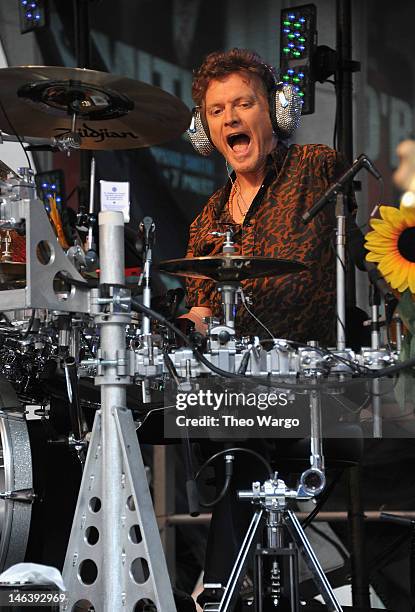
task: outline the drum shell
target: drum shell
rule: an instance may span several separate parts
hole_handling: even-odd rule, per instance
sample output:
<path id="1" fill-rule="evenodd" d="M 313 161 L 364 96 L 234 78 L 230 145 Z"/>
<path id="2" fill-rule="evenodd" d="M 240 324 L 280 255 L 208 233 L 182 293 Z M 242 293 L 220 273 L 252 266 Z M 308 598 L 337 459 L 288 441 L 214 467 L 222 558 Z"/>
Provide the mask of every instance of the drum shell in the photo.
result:
<path id="1" fill-rule="evenodd" d="M 33 503 L 16 499 L 0 499 L 0 572 L 16 563 L 27 561 L 50 565 L 62 570 L 81 478 L 81 466 L 77 458 L 65 444 L 50 443 L 52 438 L 56 438 L 56 434 L 46 419 L 27 420 L 24 412 L 10 384 L 1 378 L 0 383 L 0 441 L 3 458 L 3 465 L 0 469 L 0 491 L 14 491 L 18 494 L 34 492 L 36 496 Z"/>

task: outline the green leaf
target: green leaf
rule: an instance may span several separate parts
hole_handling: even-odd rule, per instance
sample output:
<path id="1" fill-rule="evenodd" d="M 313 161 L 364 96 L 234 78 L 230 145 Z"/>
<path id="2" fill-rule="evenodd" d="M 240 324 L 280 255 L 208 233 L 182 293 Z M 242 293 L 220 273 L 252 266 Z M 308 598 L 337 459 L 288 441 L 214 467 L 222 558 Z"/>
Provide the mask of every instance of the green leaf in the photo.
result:
<path id="1" fill-rule="evenodd" d="M 412 368 L 401 371 L 395 385 L 394 390 L 395 398 L 402 412 L 405 410 L 405 405 L 408 403 L 414 404 L 415 398 L 415 369 Z M 403 340 L 399 358 L 400 361 L 405 361 L 415 355 L 415 335 L 413 335 L 408 332 Z"/>
<path id="2" fill-rule="evenodd" d="M 398 310 L 402 320 L 412 336 L 415 335 L 415 302 L 412 298 L 412 293 L 407 289 L 402 295 L 398 306 Z"/>

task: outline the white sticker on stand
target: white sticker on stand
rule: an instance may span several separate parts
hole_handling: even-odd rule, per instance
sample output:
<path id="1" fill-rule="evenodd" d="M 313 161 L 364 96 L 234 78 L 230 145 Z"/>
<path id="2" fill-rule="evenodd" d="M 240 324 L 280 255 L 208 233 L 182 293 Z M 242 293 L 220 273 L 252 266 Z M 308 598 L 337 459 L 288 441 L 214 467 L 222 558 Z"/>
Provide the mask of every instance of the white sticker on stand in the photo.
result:
<path id="1" fill-rule="evenodd" d="M 100 180 L 100 199 L 101 205 L 100 207 L 101 211 L 119 211 L 123 212 L 125 224 L 130 221 L 130 187 L 129 182 L 117 182 Z"/>

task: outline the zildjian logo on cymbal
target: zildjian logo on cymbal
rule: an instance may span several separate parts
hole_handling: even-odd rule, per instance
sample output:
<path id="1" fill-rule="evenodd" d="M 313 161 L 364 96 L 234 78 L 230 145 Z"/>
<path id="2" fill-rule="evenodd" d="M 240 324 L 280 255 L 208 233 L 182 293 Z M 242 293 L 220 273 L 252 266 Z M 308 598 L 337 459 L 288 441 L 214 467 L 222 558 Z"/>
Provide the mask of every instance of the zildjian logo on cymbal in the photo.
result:
<path id="1" fill-rule="evenodd" d="M 138 139 L 139 137 L 132 132 L 121 132 L 111 131 L 105 128 L 101 128 L 95 129 L 89 126 L 84 122 L 81 127 L 76 130 L 81 138 L 92 138 L 97 143 L 105 141 L 107 139 L 113 139 L 115 138 L 120 139 L 131 138 Z M 55 128 L 56 137 L 60 137 L 70 135 L 72 132 L 70 128 Z"/>

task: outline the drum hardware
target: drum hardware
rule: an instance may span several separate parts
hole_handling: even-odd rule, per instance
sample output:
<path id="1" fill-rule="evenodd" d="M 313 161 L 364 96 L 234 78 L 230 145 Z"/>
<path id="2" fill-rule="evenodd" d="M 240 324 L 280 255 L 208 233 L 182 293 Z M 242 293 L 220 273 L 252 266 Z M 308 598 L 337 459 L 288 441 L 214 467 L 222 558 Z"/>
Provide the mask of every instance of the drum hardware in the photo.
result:
<path id="1" fill-rule="evenodd" d="M 94 213 L 95 182 L 96 164 L 95 157 L 93 155 L 91 159 L 90 174 L 89 207 L 89 212 L 87 216 L 87 234 L 86 247 L 84 257 L 84 264 L 87 271 L 92 272 L 96 271 L 99 265 L 98 254 L 97 255 L 96 245 L 94 241 L 94 233 L 97 228 L 97 217 Z M 86 216 L 81 214 L 78 218 Z"/>
<path id="2" fill-rule="evenodd" d="M 78 150 L 80 147 L 80 142 L 79 137 L 75 138 L 71 135 L 66 135 L 61 137 L 40 138 L 25 136 L 23 138 L 24 142 L 28 145 L 27 150 L 54 150 L 64 152 L 70 155 L 72 150 Z M 0 145 L 4 142 L 20 142 L 18 137 L 14 135 L 5 133 L 0 128 Z"/>
<path id="3" fill-rule="evenodd" d="M 75 312 L 89 312 L 88 288 L 81 285 L 74 286 L 57 281 L 58 275 L 63 273 L 68 275 L 71 279 L 84 283 L 84 279 L 70 262 L 57 240 L 42 203 L 36 199 L 24 199 L 12 200 L 8 197 L 5 204 L 2 208 L 2 213 L 6 212 L 13 224 L 25 221 L 26 233 L 26 259 L 27 263 L 26 278 L 26 288 L 10 290 L 1 293 L 1 310 L 7 310 L 19 308 L 47 308 L 51 310 L 71 310 Z M 22 274 L 24 264 L 19 264 L 19 274 Z M 5 268 L 7 275 L 11 273 L 9 268 Z M 10 266 L 13 264 L 0 264 L 2 266 Z"/>
<path id="4" fill-rule="evenodd" d="M 166 260 L 160 263 L 160 269 L 170 274 L 193 278 L 209 279 L 216 282 L 216 287 L 221 296 L 223 313 L 223 324 L 217 328 L 209 328 L 209 337 L 219 341 L 219 345 L 225 345 L 235 334 L 235 316 L 238 303 L 238 295 L 241 289 L 241 281 L 246 279 L 261 278 L 296 272 L 307 269 L 303 264 L 286 260 L 281 260 L 263 257 L 248 257 L 235 255 L 235 248 L 232 238 L 232 231 L 228 230 L 224 232 L 212 232 L 212 235 L 225 237 L 221 256 L 200 257 L 171 260 Z"/>
<path id="5" fill-rule="evenodd" d="M 342 609 L 308 540 L 302 527 L 294 513 L 288 507 L 287 501 L 291 499 L 304 500 L 313 498 L 313 494 L 300 486 L 297 490 L 289 489 L 276 473 L 263 483 L 254 482 L 250 491 L 237 491 L 240 500 L 250 500 L 256 508 L 229 578 L 219 602 L 205 604 L 203 612 L 229 612 L 233 610 L 244 578 L 248 559 L 255 549 L 254 586 L 254 608 L 259 612 L 263 611 L 263 598 L 268 596 L 275 607 L 279 605 L 282 592 L 290 599 L 290 612 L 300 612 L 299 587 L 298 555 L 301 554 L 308 567 L 328 609 L 332 612 L 342 612 Z M 265 518 L 267 543 L 265 548 L 258 543 Z M 280 571 L 284 565 L 288 567 L 289 583 L 282 585 Z M 267 568 L 270 588 L 268 593 L 264 586 L 264 575 Z M 284 534 L 287 530 L 292 542 L 287 547 L 284 542 Z M 215 585 L 217 589 L 222 585 Z"/>
<path id="6" fill-rule="evenodd" d="M 0 537 L 0 566 L 2 570 L 20 561 L 24 558 L 28 540 L 32 513 L 32 505 L 30 496 L 33 492 L 32 461 L 28 427 L 23 414 L 13 413 L 8 413 L 8 409 L 14 410 L 14 406 L 18 406 L 18 400 L 10 384 L 1 379 L 0 390 L 0 402 L 1 406 L 0 421 L 0 439 L 2 455 L 2 463 L 0 473 L 0 488 L 5 493 L 0 502 L 2 521 Z"/>
<path id="7" fill-rule="evenodd" d="M 187 129 L 191 118 L 189 110 L 179 99 L 153 86 L 128 78 L 82 68 L 28 66 L 0 69 L 0 78 L 3 106 L 8 109 L 8 117 L 18 134 L 28 137 L 40 137 L 38 144 L 47 144 L 68 149 L 74 148 L 106 150 L 140 148 L 154 145 L 177 138 Z M 5 116 L 0 113 L 0 128 L 8 130 L 10 126 Z"/>
<path id="8" fill-rule="evenodd" d="M 369 303 L 371 307 L 371 347 L 375 352 L 379 349 L 381 344 L 380 339 L 380 329 L 378 321 L 379 317 L 379 309 L 381 302 L 381 297 L 380 292 L 376 285 L 372 284 L 370 286 L 370 292 Z M 373 438 L 382 438 L 382 413 L 380 391 L 380 380 L 375 378 L 371 383 L 372 397 L 373 427 Z"/>
<path id="9" fill-rule="evenodd" d="M 4 247 L 4 251 L 2 251 L 1 256 L 1 261 L 4 262 L 11 262 L 12 258 L 11 249 L 10 249 L 12 241 L 10 233 L 10 230 L 6 230 L 6 234 L 3 240 Z"/>
<path id="10" fill-rule="evenodd" d="M 69 403 L 69 413 L 71 424 L 71 431 L 68 437 L 68 442 L 70 447 L 74 448 L 82 465 L 84 465 L 86 456 L 86 442 L 85 438 L 89 431 L 84 415 L 80 399 L 76 361 L 74 357 L 69 357 L 64 360 L 64 367 Z"/>
<path id="11" fill-rule="evenodd" d="M 155 238 L 155 225 L 151 217 L 145 216 L 140 225 L 140 231 L 143 237 L 143 269 L 139 279 L 138 285 L 140 286 L 144 281 L 143 294 L 143 305 L 149 308 L 151 307 L 151 289 L 150 282 L 152 258 L 152 251 Z M 144 314 L 142 316 L 142 325 L 141 332 L 144 342 L 147 342 L 150 332 L 150 318 Z"/>
<path id="12" fill-rule="evenodd" d="M 21 489 L 23 490 L 13 491 L 0 492 L 0 499 L 8 500 L 12 500 L 16 502 L 27 503 L 31 504 L 37 497 L 37 496 L 32 489 Z"/>
<path id="13" fill-rule="evenodd" d="M 175 610 L 174 602 L 151 500 L 131 412 L 126 409 L 126 387 L 130 382 L 124 329 L 132 317 L 123 292 L 124 278 L 123 254 L 124 250 L 124 224 L 122 212 L 100 212 L 99 220 L 101 252 L 100 257 L 100 283 L 101 295 L 94 296 L 95 320 L 100 329 L 101 343 L 95 383 L 101 386 L 101 410 L 96 415 L 76 509 L 63 572 L 63 579 L 70 595 L 67 606 L 71 609 L 81 598 L 91 602 L 94 607 L 104 611 L 120 610 L 124 607 L 133 608 L 140 599 L 151 599 L 158 609 Z M 91 585 L 82 580 L 86 560 L 94 566 L 95 580 Z M 100 540 L 92 547 L 87 541 L 90 526 L 98 530 Z"/>
<path id="14" fill-rule="evenodd" d="M 85 252 L 79 243 L 74 245 L 69 247 L 69 248 L 66 252 L 67 257 L 74 267 L 79 271 L 86 268 Z"/>
<path id="15" fill-rule="evenodd" d="M 396 347 L 396 351 L 398 354 L 401 352 L 402 346 L 403 332 L 402 325 L 402 321 L 399 315 L 396 313 L 393 317 L 393 319 L 395 326 Z"/>

